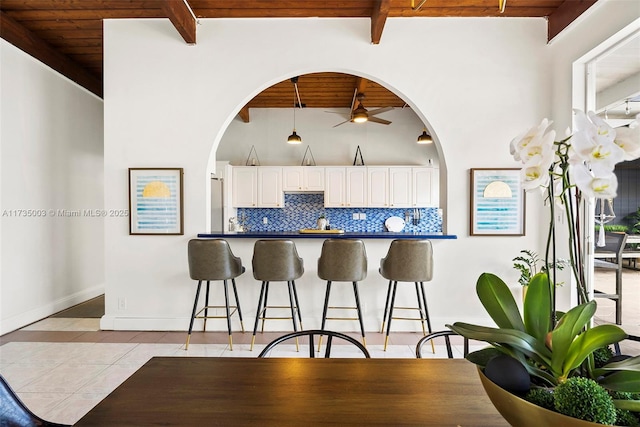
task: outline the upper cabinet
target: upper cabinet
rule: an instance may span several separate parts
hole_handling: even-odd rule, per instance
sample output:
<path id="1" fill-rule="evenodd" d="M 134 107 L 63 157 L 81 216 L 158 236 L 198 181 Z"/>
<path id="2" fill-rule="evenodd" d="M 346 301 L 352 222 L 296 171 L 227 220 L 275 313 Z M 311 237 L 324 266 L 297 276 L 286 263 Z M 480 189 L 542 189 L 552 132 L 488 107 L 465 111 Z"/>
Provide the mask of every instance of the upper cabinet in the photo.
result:
<path id="1" fill-rule="evenodd" d="M 394 166 L 315 167 L 311 166 L 287 167 L 264 166 L 260 167 L 233 167 L 232 197 L 233 207 L 260 207 L 279 208 L 284 207 L 284 192 L 324 192 L 324 206 L 329 207 L 359 207 L 392 208 L 439 207 L 439 169 L 430 167 Z"/>
<path id="2" fill-rule="evenodd" d="M 439 169 L 428 167 L 389 167 L 389 201 L 390 207 L 396 208 L 401 207 L 439 207 Z"/>
<path id="3" fill-rule="evenodd" d="M 258 207 L 275 208 L 279 208 L 284 206 L 284 196 L 282 186 L 282 167 L 258 167 L 258 192 Z"/>
<path id="4" fill-rule="evenodd" d="M 325 168 L 323 167 L 309 166 L 293 166 L 289 167 L 282 167 L 282 183 L 283 191 L 288 192 L 296 192 L 300 191 L 313 192 L 319 192 L 324 191 L 324 187 L 325 181 L 324 176 Z"/>
<path id="5" fill-rule="evenodd" d="M 257 193 L 257 176 L 258 168 L 254 167 L 233 167 L 232 178 L 232 199 L 233 207 L 257 207 L 258 200 Z"/>
<path id="6" fill-rule="evenodd" d="M 367 167 L 368 189 L 368 207 L 377 207 L 384 208 L 389 207 L 389 167 Z"/>

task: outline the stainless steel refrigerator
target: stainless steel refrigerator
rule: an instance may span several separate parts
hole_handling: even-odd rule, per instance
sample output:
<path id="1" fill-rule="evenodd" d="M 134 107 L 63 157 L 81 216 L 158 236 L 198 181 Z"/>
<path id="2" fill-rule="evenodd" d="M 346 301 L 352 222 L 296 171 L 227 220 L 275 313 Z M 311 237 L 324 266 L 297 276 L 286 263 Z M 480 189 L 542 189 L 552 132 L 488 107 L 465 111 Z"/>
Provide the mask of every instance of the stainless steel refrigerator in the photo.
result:
<path id="1" fill-rule="evenodd" d="M 224 231 L 223 197 L 224 193 L 223 179 L 221 178 L 211 177 L 211 232 L 220 232 Z"/>

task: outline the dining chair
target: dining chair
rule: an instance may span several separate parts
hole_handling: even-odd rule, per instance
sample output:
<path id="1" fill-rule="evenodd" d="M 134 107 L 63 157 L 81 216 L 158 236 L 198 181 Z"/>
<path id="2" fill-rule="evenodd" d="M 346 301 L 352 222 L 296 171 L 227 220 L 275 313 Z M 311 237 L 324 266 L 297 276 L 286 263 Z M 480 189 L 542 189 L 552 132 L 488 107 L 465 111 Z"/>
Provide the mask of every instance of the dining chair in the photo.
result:
<path id="1" fill-rule="evenodd" d="M 299 305 L 295 281 L 303 275 L 304 271 L 303 259 L 299 257 L 295 244 L 292 240 L 284 239 L 276 239 L 272 240 L 257 240 L 254 245 L 252 264 L 254 278 L 262 282 L 253 331 L 250 350 L 253 350 L 258 323 L 262 319 L 261 331 L 264 331 L 265 319 L 292 320 L 294 332 L 298 330 L 296 317 L 298 319 L 302 330 L 302 318 Z M 290 306 L 274 305 L 268 305 L 269 286 L 271 281 L 280 281 L 287 282 L 287 287 Z M 284 309 L 290 309 L 292 317 L 267 316 L 267 309 Z"/>
<path id="2" fill-rule="evenodd" d="M 414 239 L 398 239 L 391 242 L 387 255 L 381 260 L 379 272 L 383 277 L 389 281 L 383 318 L 381 332 L 384 332 L 385 322 L 387 326 L 386 335 L 384 343 L 384 351 L 386 351 L 391 327 L 392 319 L 411 320 L 421 320 L 423 335 L 427 335 L 427 331 L 432 332 L 424 287 L 424 281 L 431 281 L 433 274 L 433 263 L 432 246 L 430 240 Z M 398 282 L 414 282 L 417 300 L 417 307 L 395 307 L 397 288 Z M 405 310 L 417 310 L 420 317 L 393 317 L 394 308 Z M 425 330 L 425 320 L 427 325 Z"/>
<path id="3" fill-rule="evenodd" d="M 453 336 L 460 336 L 460 335 L 450 330 L 440 331 L 434 332 L 422 337 L 418 342 L 416 346 L 416 358 L 422 358 L 422 347 L 428 342 L 433 343 L 436 338 L 444 337 L 445 345 L 447 352 L 448 358 L 453 359 L 453 354 L 450 337 Z M 464 337 L 463 352 L 464 357 L 468 356 L 469 350 L 469 342 L 468 338 Z"/>
<path id="4" fill-rule="evenodd" d="M 321 324 L 321 330 L 325 330 L 326 320 L 358 320 L 362 337 L 362 343 L 366 348 L 366 340 L 358 288 L 358 282 L 364 280 L 367 275 L 367 259 L 364 242 L 360 240 L 350 239 L 326 239 L 323 244 L 318 262 L 317 274 L 320 279 L 327 281 Z M 356 306 L 329 306 L 330 293 L 333 282 L 352 282 Z M 328 309 L 345 310 L 356 310 L 357 317 L 327 317 Z M 322 339 L 320 335 L 319 348 Z"/>
<path id="5" fill-rule="evenodd" d="M 370 358 L 370 355 L 367 349 L 357 340 L 345 334 L 333 331 L 325 330 L 308 330 L 304 331 L 299 331 L 286 334 L 274 340 L 267 345 L 258 356 L 260 358 L 264 358 L 277 346 L 282 343 L 291 339 L 297 339 L 301 337 L 308 337 L 309 353 L 309 357 L 314 358 L 316 357 L 314 336 L 318 336 L 319 339 L 325 335 L 327 341 L 325 347 L 324 358 L 330 358 L 334 338 L 346 342 L 355 346 L 361 351 L 365 358 Z"/>
<path id="6" fill-rule="evenodd" d="M 614 293 L 601 291 L 594 288 L 594 298 L 604 298 L 609 299 L 615 302 L 615 320 L 618 325 L 622 324 L 622 255 L 626 242 L 627 235 L 624 233 L 611 233 L 607 232 L 605 235 L 605 246 L 601 247 L 595 247 L 594 254 L 594 269 L 615 270 L 615 289 Z"/>
<path id="7" fill-rule="evenodd" d="M 69 427 L 69 425 L 56 423 L 45 420 L 36 415 L 23 403 L 4 378 L 0 374 L 0 426 L 14 427 L 28 427 L 32 426 L 53 427 Z"/>
<path id="8" fill-rule="evenodd" d="M 229 337 L 230 350 L 233 351 L 231 316 L 237 312 L 241 324 L 242 332 L 244 332 L 243 320 L 236 286 L 235 278 L 243 274 L 245 270 L 240 259 L 233 254 L 227 241 L 223 239 L 193 239 L 188 242 L 188 258 L 190 277 L 198 282 L 185 348 L 186 351 L 188 348 L 195 318 L 204 320 L 203 332 L 206 330 L 207 319 L 217 319 L 226 318 Z M 223 280 L 225 300 L 225 306 L 209 305 L 210 281 Z M 197 311 L 202 281 L 206 281 L 206 293 L 204 307 Z M 236 306 L 230 306 L 227 282 L 230 278 L 236 302 Z M 226 316 L 209 316 L 209 309 L 224 308 L 226 309 Z"/>

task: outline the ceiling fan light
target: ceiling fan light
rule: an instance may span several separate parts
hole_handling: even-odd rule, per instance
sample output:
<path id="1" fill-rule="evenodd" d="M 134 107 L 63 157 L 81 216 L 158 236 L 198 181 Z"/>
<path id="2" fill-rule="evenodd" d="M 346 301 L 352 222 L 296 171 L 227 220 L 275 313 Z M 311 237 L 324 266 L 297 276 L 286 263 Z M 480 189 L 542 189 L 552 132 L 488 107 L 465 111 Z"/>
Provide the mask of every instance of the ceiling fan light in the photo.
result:
<path id="1" fill-rule="evenodd" d="M 363 123 L 367 121 L 368 121 L 368 115 L 365 109 L 363 108 L 361 109 L 357 109 L 354 111 L 353 118 L 353 122 L 358 123 Z"/>
<path id="2" fill-rule="evenodd" d="M 433 139 L 432 138 L 426 131 L 426 129 L 424 129 L 422 134 L 418 136 L 417 141 L 418 144 L 429 144 L 433 143 Z"/>
<path id="3" fill-rule="evenodd" d="M 297 145 L 302 143 L 302 141 L 301 137 L 297 134 L 295 130 L 293 130 L 293 133 L 288 137 L 287 142 L 288 143 L 293 145 Z"/>

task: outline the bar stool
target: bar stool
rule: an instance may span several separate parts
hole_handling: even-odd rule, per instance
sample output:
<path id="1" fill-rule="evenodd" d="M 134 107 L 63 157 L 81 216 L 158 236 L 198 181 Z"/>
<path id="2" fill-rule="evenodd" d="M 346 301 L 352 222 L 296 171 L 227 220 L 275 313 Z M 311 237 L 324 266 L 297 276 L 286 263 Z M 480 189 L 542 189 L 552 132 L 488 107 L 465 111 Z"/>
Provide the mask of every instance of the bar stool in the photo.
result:
<path id="1" fill-rule="evenodd" d="M 198 284 L 192 313 L 185 347 L 187 351 L 195 318 L 204 319 L 203 331 L 205 331 L 207 319 L 218 318 L 226 318 L 229 336 L 229 342 L 230 350 L 233 350 L 232 343 L 231 316 L 237 311 L 243 332 L 244 328 L 241 310 L 235 280 L 239 276 L 245 271 L 240 258 L 234 256 L 227 241 L 223 239 L 193 239 L 188 242 L 188 261 L 191 280 L 198 280 Z M 209 306 L 209 294 L 210 282 L 214 280 L 222 280 L 224 284 L 225 306 Z M 198 304 L 202 281 L 206 281 L 206 294 L 204 307 L 196 312 Z M 221 308 L 226 307 L 226 316 L 208 316 L 208 308 Z M 237 306 L 230 306 L 227 282 L 230 278 Z M 204 310 L 204 316 L 200 315 Z"/>
<path id="2" fill-rule="evenodd" d="M 415 320 L 420 320 L 422 324 L 423 335 L 426 335 L 425 324 L 426 319 L 429 333 L 432 331 L 427 306 L 426 296 L 423 283 L 432 279 L 433 270 L 432 247 L 430 240 L 419 240 L 409 239 L 407 240 L 396 240 L 392 241 L 386 257 L 381 260 L 380 274 L 389 281 L 381 332 L 384 332 L 385 322 L 387 323 L 384 351 L 387 347 L 392 319 Z M 397 307 L 397 309 L 410 310 L 418 310 L 420 317 L 393 317 L 393 313 L 398 282 L 414 282 L 418 304 L 418 307 Z"/>
<path id="3" fill-rule="evenodd" d="M 251 351 L 253 348 L 259 320 L 262 319 L 261 331 L 264 332 L 264 324 L 266 319 L 273 319 L 284 320 L 292 319 L 294 332 L 297 331 L 296 311 L 302 330 L 302 320 L 295 283 L 295 280 L 301 277 L 304 271 L 302 258 L 298 255 L 294 242 L 290 240 L 258 240 L 255 242 L 252 262 L 254 278 L 262 282 L 251 343 Z M 269 285 L 270 281 L 287 281 L 290 306 L 268 306 Z M 290 308 L 292 317 L 267 317 L 267 308 Z"/>
<path id="4" fill-rule="evenodd" d="M 320 330 L 325 330 L 326 320 L 359 320 L 363 343 L 366 347 L 366 341 L 360 302 L 359 298 L 357 282 L 365 279 L 367 274 L 367 260 L 364 242 L 360 240 L 348 239 L 326 239 L 323 244 L 320 257 L 318 261 L 318 269 L 317 273 L 320 279 L 327 281 L 325 299 Z M 332 282 L 352 282 L 356 306 L 328 306 Z M 355 309 L 358 317 L 327 317 L 327 309 Z M 320 335 L 318 349 L 322 341 Z"/>

